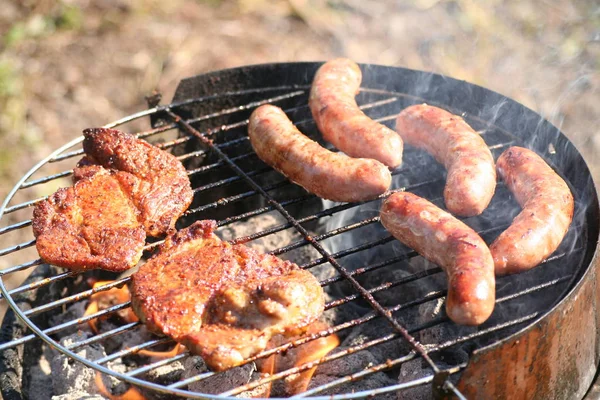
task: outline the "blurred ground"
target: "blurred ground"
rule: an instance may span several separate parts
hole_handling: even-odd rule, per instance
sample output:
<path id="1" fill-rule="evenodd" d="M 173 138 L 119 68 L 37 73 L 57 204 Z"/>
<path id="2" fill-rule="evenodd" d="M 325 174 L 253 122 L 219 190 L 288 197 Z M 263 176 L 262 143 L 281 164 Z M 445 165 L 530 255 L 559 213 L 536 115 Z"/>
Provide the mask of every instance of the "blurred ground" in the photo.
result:
<path id="1" fill-rule="evenodd" d="M 26 171 L 60 145 L 78 136 L 84 128 L 101 125 L 145 108 L 144 96 L 157 89 L 168 102 L 180 78 L 217 69 L 256 63 L 283 61 L 323 60 L 338 56 L 346 56 L 357 61 L 433 71 L 482 85 L 512 98 L 537 111 L 563 130 L 582 152 L 592 167 L 596 180 L 600 177 L 600 7 L 596 0 L 578 1 L 460 0 L 372 1 L 350 0 L 102 0 L 3 0 L 0 10 L 0 200 Z M 17 260 L 14 256 L 0 257 L 0 269 L 28 260 Z M 0 227 L 18 221 L 14 214 L 1 219 Z"/>

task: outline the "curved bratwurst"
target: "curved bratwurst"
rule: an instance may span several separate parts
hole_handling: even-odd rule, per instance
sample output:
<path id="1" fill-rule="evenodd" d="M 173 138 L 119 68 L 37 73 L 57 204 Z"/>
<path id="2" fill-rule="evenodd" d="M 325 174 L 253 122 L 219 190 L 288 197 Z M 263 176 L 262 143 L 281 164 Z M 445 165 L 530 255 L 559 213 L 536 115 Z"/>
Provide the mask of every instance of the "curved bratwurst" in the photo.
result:
<path id="1" fill-rule="evenodd" d="M 314 119 L 324 138 L 349 156 L 375 159 L 389 167 L 394 168 L 398 167 L 402 161 L 403 143 L 398 134 L 384 125 L 373 120 L 361 111 L 356 102 L 355 97 L 359 90 L 362 77 L 360 67 L 350 59 L 339 58 L 327 62 L 317 71 L 312 84 L 309 101 L 309 105 Z"/>
<path id="2" fill-rule="evenodd" d="M 495 302 L 495 281 L 493 260 L 487 245 L 476 232 L 454 217 L 428 201 L 413 194 L 405 192 L 392 194 L 384 203 L 381 210 L 381 221 L 385 228 L 396 238 L 445 270 L 448 280 L 447 314 L 454 322 L 464 325 L 480 325 L 492 314 Z"/>
<path id="3" fill-rule="evenodd" d="M 255 110 L 250 117 L 248 132 L 251 143 L 257 154 L 262 160 L 308 191 L 328 200 L 347 202 L 363 201 L 373 199 L 387 190 L 391 183 L 391 175 L 388 169 L 378 161 L 370 159 L 356 159 L 327 150 L 301 133 L 280 108 L 270 105 L 263 105 Z"/>
<path id="4" fill-rule="evenodd" d="M 396 122 L 396 130 L 406 142 L 416 147 L 423 149 L 434 156 L 436 160 L 444 165 L 448 172 L 444 195 L 446 206 L 451 213 L 462 216 L 472 216 L 480 214 L 487 207 L 493 196 L 496 184 L 496 176 L 493 157 L 484 140 L 460 117 L 442 109 L 424 104 L 409 106 L 398 115 Z"/>
<path id="5" fill-rule="evenodd" d="M 574 200 L 569 188 L 563 179 L 551 169 L 543 159 L 531 150 L 519 147 L 511 147 L 500 156 L 497 163 L 498 173 L 523 209 L 508 229 L 495 240 L 490 247 L 494 260 L 497 275 L 502 275 L 521 272 L 535 267 L 556 250 L 562 241 L 573 218 Z"/>

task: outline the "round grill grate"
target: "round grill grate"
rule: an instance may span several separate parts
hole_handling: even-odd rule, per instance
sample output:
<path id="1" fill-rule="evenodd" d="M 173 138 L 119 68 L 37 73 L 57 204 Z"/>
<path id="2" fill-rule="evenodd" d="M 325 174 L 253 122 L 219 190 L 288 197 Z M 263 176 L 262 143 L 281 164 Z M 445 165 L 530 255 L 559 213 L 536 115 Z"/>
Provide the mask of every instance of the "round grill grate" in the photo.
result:
<path id="1" fill-rule="evenodd" d="M 452 351 L 469 354 L 506 338 L 537 323 L 576 285 L 588 268 L 595 246 L 596 222 L 591 222 L 588 205 L 596 201 L 589 171 L 574 147 L 557 129 L 531 111 L 502 96 L 479 87 L 434 74 L 402 69 L 363 65 L 364 80 L 357 101 L 367 115 L 393 128 L 393 121 L 401 108 L 424 101 L 463 116 L 484 138 L 495 157 L 512 144 L 531 147 L 543 156 L 570 184 L 576 199 L 575 219 L 561 247 L 544 265 L 524 274 L 497 279 L 497 306 L 492 318 L 479 328 L 458 328 L 440 311 L 445 294 L 445 279 L 440 269 L 423 261 L 415 252 L 397 243 L 378 223 L 379 200 L 357 204 L 323 202 L 297 187 L 263 164 L 255 155 L 246 137 L 247 118 L 253 109 L 268 102 L 282 107 L 303 133 L 321 140 L 306 104 L 310 82 L 318 64 L 304 63 L 249 67 L 217 72 L 183 81 L 172 104 L 154 107 L 106 125 L 128 131 L 177 155 L 187 168 L 196 193 L 194 203 L 179 222 L 179 229 L 199 219 L 217 219 L 221 232 L 230 228 L 236 241 L 276 243 L 275 237 L 290 235 L 290 242 L 265 249 L 271 253 L 288 258 L 317 275 L 328 294 L 327 313 L 331 327 L 291 343 L 284 343 L 248 360 L 251 362 L 337 332 L 342 339 L 342 346 L 325 357 L 273 375 L 258 377 L 214 396 L 187 390 L 191 384 L 213 377 L 213 372 L 199 373 L 168 384 L 159 384 L 145 379 L 149 370 L 188 358 L 187 352 L 159 361 L 145 361 L 124 373 L 108 368 L 108 363 L 171 342 L 157 336 L 126 348 L 92 360 L 77 354 L 77 349 L 144 329 L 139 322 L 128 323 L 67 346 L 56 341 L 61 331 L 128 308 L 128 301 L 84 317 L 46 328 L 32 321 L 129 281 L 129 277 L 117 277 L 112 283 L 73 292 L 26 310 L 18 306 L 14 296 L 60 282 L 66 285 L 94 274 L 62 271 L 12 289 L 5 284 L 12 273 L 44 267 L 40 259 L 27 258 L 36 244 L 30 231 L 32 205 L 39 201 L 39 193 L 50 194 L 59 186 L 67 186 L 73 167 L 82 154 L 80 137 L 62 146 L 32 168 L 14 187 L 0 208 L 0 218 L 6 222 L 0 231 L 4 244 L 12 236 L 31 238 L 0 250 L 0 257 L 23 255 L 22 261 L 0 271 L 0 288 L 4 300 L 33 332 L 0 345 L 2 351 L 38 338 L 64 354 L 100 372 L 152 391 L 194 398 L 220 398 L 233 396 L 321 364 L 325 370 L 329 362 L 396 343 L 398 352 L 373 365 L 348 372 L 298 395 L 326 399 L 359 398 L 435 384 L 433 389 L 451 391 L 460 396 L 454 385 L 469 360 L 449 357 Z M 429 156 L 407 145 L 404 164 L 393 172 L 394 182 L 390 192 L 405 190 L 417 193 L 442 206 L 444 170 Z M 501 183 L 491 205 L 481 216 L 465 219 L 489 243 L 510 224 L 519 207 Z M 403 366 L 420 358 L 429 370 L 425 375 L 374 389 L 354 391 L 347 385 L 383 372 L 388 377 L 398 376 Z M 265 215 L 276 215 L 275 224 L 236 236 L 236 226 Z M 379 323 L 381 327 L 360 344 L 345 340 L 361 329 Z M 160 242 L 153 242 L 146 246 L 148 255 Z M 140 129 L 141 124 L 152 120 L 152 128 Z"/>

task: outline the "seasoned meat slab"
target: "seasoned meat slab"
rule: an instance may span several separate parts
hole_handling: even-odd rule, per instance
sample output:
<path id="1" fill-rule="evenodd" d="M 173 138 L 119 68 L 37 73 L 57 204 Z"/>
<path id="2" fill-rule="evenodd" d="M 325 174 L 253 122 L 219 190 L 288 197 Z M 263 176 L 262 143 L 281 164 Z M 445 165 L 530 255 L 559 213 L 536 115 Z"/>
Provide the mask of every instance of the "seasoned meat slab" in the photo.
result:
<path id="1" fill-rule="evenodd" d="M 176 221 L 192 202 L 193 194 L 185 168 L 174 156 L 150 144 L 131 135 L 114 129 L 95 128 L 84 130 L 84 136 L 83 147 L 89 162 L 100 164 L 104 167 L 128 173 L 119 175 L 120 183 L 129 194 L 140 212 L 142 222 L 149 236 L 160 236 L 173 229 Z"/>
<path id="2" fill-rule="evenodd" d="M 37 205 L 33 213 L 33 230 L 36 237 L 36 246 L 41 258 L 46 262 L 75 270 L 82 270 L 100 268 L 117 272 L 127 270 L 136 264 L 141 257 L 146 235 L 143 226 L 138 220 L 139 212 L 127 193 L 123 191 L 115 173 L 98 166 L 88 166 L 75 171 L 75 186 L 60 189 L 46 200 Z"/>
<path id="3" fill-rule="evenodd" d="M 83 146 L 86 153 L 73 172 L 74 187 L 60 189 L 52 196 L 36 205 L 33 214 L 33 228 L 39 255 L 46 262 L 75 270 L 100 269 L 123 271 L 135 265 L 141 257 L 146 235 L 158 236 L 173 230 L 177 219 L 191 203 L 193 194 L 185 168 L 174 156 L 128 134 L 115 130 L 99 128 L 85 130 Z"/>
<path id="4" fill-rule="evenodd" d="M 324 307 L 323 290 L 313 275 L 292 263 L 267 254 L 261 254 L 243 245 L 232 245 L 222 241 L 212 233 L 216 226 L 215 221 L 199 221 L 191 226 L 168 238 L 163 245 L 159 253 L 142 266 L 132 277 L 132 305 L 136 314 L 152 331 L 165 334 L 187 346 L 191 351 L 202 356 L 207 364 L 214 370 L 221 370 L 238 365 L 245 359 L 265 349 L 270 338 L 276 334 L 296 331 L 320 317 Z"/>

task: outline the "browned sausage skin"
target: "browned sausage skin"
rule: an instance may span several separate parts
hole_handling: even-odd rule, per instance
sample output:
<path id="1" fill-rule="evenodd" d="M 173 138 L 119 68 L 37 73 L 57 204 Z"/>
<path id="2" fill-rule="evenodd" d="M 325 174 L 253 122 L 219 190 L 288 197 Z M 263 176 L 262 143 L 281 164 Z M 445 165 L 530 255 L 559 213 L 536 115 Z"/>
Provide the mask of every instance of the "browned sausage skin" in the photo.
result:
<path id="1" fill-rule="evenodd" d="M 573 218 L 574 200 L 570 190 L 565 182 L 542 158 L 532 151 L 521 147 L 511 147 L 500 156 L 497 163 L 498 173 L 523 209 L 508 228 L 494 241 L 490 247 L 495 263 L 496 274 L 501 275 L 522 272 L 535 267 L 556 250 L 562 241 Z"/>
<path id="2" fill-rule="evenodd" d="M 314 119 L 324 138 L 345 153 L 352 157 L 360 157 L 376 159 L 392 169 L 397 167 L 402 163 L 403 142 L 397 133 L 365 115 L 359 108 L 356 102 L 355 97 L 359 90 L 362 77 L 360 67 L 350 59 L 339 58 L 330 61 L 321 66 L 315 75 L 310 92 L 309 105 Z"/>
<path id="3" fill-rule="evenodd" d="M 373 159 L 356 159 L 329 151 L 304 135 L 297 129 L 280 108 L 270 105 L 263 105 L 255 110 L 250 117 L 248 132 L 250 140 L 255 151 L 262 160 L 286 176 L 292 181 L 320 197 L 334 201 L 349 202 L 363 201 L 373 199 L 386 191 L 391 183 L 391 175 L 387 167 Z"/>
<path id="4" fill-rule="evenodd" d="M 392 194 L 384 203 L 381 210 L 381 221 L 385 228 L 396 238 L 445 270 L 448 280 L 447 314 L 455 323 L 463 325 L 480 325 L 492 314 L 495 302 L 495 281 L 493 260 L 487 245 L 475 231 L 451 215 L 428 201 L 413 194 L 405 192 Z"/>
<path id="5" fill-rule="evenodd" d="M 482 138 L 460 117 L 442 109 L 424 104 L 409 106 L 399 114 L 396 121 L 396 129 L 405 142 L 429 152 L 441 163 L 445 166 L 448 172 L 444 193 L 446 207 L 451 213 L 462 216 L 473 216 L 482 213 L 488 205 L 494 193 L 496 184 L 496 175 L 493 156 Z"/>

